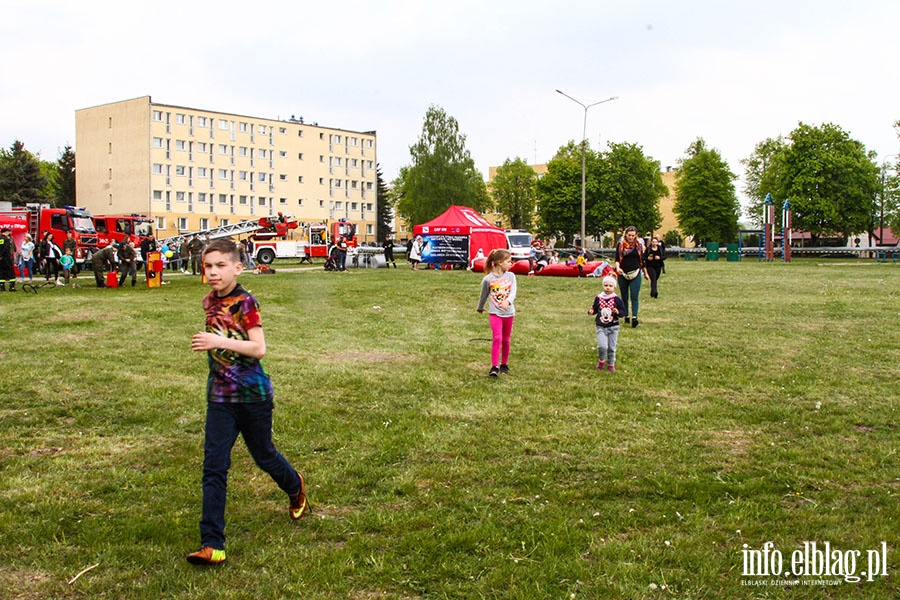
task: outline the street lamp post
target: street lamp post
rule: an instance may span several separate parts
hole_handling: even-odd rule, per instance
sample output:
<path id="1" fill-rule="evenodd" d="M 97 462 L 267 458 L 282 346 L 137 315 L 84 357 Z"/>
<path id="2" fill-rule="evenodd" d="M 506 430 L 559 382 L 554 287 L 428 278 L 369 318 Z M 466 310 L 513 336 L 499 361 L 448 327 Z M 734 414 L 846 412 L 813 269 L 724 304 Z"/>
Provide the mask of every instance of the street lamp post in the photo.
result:
<path id="1" fill-rule="evenodd" d="M 612 97 L 587 105 L 583 103 L 562 91 L 558 89 L 555 91 L 568 98 L 583 107 L 584 111 L 583 136 L 582 139 L 582 169 L 581 202 L 581 243 L 583 248 L 586 247 L 586 218 L 585 214 L 586 210 L 586 130 L 587 114 L 589 107 L 615 100 L 619 97 Z"/>

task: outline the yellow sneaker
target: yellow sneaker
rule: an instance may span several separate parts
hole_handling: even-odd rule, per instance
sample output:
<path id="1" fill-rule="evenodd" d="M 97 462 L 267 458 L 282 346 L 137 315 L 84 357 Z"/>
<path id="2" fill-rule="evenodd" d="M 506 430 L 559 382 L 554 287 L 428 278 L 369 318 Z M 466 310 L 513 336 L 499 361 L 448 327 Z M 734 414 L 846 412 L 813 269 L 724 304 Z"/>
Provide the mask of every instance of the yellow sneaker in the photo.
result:
<path id="1" fill-rule="evenodd" d="M 186 557 L 188 562 L 197 565 L 209 565 L 218 564 L 224 562 L 226 558 L 225 551 L 206 546 L 204 546 L 198 551 L 190 554 Z"/>
<path id="2" fill-rule="evenodd" d="M 290 503 L 289 512 L 291 519 L 298 520 L 306 514 L 308 506 L 305 490 L 305 483 L 303 478 L 298 472 L 297 474 L 300 479 L 300 490 L 295 494 L 289 495 Z"/>

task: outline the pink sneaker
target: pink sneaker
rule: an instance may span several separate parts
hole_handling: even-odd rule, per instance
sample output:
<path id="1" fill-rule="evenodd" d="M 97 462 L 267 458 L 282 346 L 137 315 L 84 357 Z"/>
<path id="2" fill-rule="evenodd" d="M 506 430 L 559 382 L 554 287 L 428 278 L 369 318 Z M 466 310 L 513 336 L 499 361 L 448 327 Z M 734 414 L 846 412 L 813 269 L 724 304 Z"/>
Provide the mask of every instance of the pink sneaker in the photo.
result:
<path id="1" fill-rule="evenodd" d="M 614 364 L 610 363 L 607 368 L 608 372 L 615 372 L 616 369 L 615 368 Z"/>
<path id="2" fill-rule="evenodd" d="M 597 370 L 604 370 L 606 367 L 606 361 L 602 360 L 598 360 L 597 366 Z"/>

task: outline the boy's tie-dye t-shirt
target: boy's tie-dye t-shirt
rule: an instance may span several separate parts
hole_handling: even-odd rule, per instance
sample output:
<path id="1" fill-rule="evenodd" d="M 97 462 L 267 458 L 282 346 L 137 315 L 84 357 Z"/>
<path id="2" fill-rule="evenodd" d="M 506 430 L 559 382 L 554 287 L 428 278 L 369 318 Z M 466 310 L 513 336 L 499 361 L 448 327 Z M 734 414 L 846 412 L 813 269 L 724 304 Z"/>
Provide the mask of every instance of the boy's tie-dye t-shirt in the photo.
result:
<path id="1" fill-rule="evenodd" d="M 270 378 L 259 360 L 245 355 L 222 349 L 208 351 L 209 374 L 207 386 L 207 399 L 211 402 L 225 403 L 269 401 L 274 397 Z M 219 297 L 212 291 L 203 298 L 203 307 L 206 313 L 206 332 L 234 339 L 249 340 L 248 333 L 253 327 L 262 326 L 258 302 L 238 284 L 231 293 L 223 297 Z"/>

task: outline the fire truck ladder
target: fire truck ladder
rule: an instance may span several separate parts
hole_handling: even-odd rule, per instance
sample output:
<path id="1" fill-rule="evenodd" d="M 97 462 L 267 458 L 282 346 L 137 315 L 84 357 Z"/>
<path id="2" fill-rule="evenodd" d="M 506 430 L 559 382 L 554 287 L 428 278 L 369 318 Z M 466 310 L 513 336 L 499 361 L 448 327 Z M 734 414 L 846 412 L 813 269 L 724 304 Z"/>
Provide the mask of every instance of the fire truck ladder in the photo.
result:
<path id="1" fill-rule="evenodd" d="M 208 236 L 213 239 L 254 232 L 267 227 L 260 225 L 258 218 L 255 220 L 248 220 L 204 230 L 182 234 L 163 239 L 158 242 L 161 247 L 164 244 L 171 245 L 175 243 L 180 244 L 195 235 Z"/>

